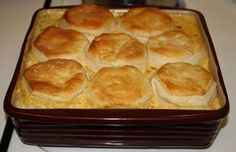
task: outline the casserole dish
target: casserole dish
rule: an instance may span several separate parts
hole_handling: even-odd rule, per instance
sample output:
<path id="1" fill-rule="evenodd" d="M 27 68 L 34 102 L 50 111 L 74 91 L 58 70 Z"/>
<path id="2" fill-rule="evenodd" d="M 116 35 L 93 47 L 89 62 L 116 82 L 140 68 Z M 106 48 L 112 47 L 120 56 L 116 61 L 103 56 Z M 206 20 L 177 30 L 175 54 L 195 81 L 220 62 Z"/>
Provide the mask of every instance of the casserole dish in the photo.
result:
<path id="1" fill-rule="evenodd" d="M 61 16 L 66 8 L 50 8 L 48 9 L 42 9 L 37 11 L 34 16 L 31 25 L 24 41 L 18 63 L 13 77 L 6 95 L 4 103 L 5 112 L 12 118 L 17 133 L 22 141 L 27 144 L 50 146 L 70 146 L 93 147 L 117 147 L 140 148 L 206 148 L 210 146 L 214 140 L 223 122 L 229 111 L 229 102 L 220 70 L 214 47 L 207 28 L 206 23 L 202 14 L 194 10 L 184 9 L 175 9 L 163 8 L 163 10 L 172 15 L 188 15 L 193 16 L 196 20 L 200 30 L 200 34 L 207 46 L 209 51 L 210 68 L 217 83 L 217 96 L 221 102 L 219 108 L 210 110 L 176 109 L 94 109 L 72 108 L 68 109 L 64 108 L 50 109 L 29 109 L 17 108 L 13 103 L 15 102 L 13 96 L 15 87 L 24 62 L 24 54 L 29 49 L 31 40 L 36 26 L 40 23 L 38 19 L 43 15 L 55 13 Z M 118 14 L 127 11 L 127 7 L 123 9 L 111 9 Z M 45 19 L 47 16 L 43 16 Z"/>

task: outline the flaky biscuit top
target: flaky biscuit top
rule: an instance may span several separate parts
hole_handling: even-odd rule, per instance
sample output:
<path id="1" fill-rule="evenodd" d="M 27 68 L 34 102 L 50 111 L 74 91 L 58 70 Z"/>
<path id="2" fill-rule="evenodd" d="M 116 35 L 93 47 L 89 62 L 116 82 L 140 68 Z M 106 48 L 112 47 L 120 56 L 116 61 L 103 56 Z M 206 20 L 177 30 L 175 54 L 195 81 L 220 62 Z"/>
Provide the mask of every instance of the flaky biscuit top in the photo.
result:
<path id="1" fill-rule="evenodd" d="M 141 72 L 136 68 L 132 66 L 124 66 L 122 67 L 105 67 L 98 71 L 88 87 L 87 93 L 88 97 L 87 96 L 88 100 L 94 103 L 97 103 L 105 107 L 109 107 L 126 106 L 134 107 L 139 103 L 143 103 L 148 102 L 150 99 L 151 101 L 152 93 L 151 87 L 147 78 L 145 78 L 144 74 Z"/>
<path id="2" fill-rule="evenodd" d="M 112 28 L 114 21 L 113 15 L 109 10 L 109 9 L 104 7 L 92 4 L 81 4 L 81 5 L 74 7 L 68 9 L 65 13 L 63 18 L 64 18 L 66 22 L 68 22 L 71 28 L 74 29 L 75 29 L 83 33 L 96 34 L 107 31 L 110 31 L 110 28 Z"/>
<path id="3" fill-rule="evenodd" d="M 165 64 L 168 63 L 181 62 L 185 62 L 196 65 L 201 65 L 208 58 L 208 54 L 206 49 L 206 45 L 198 36 L 194 35 L 190 35 L 180 30 L 172 30 L 156 36 L 150 38 L 147 44 L 147 50 L 149 55 L 149 59 L 150 65 L 154 67 L 159 68 Z"/>
<path id="4" fill-rule="evenodd" d="M 203 48 L 205 47 L 202 41 L 195 35 L 189 35 L 184 32 L 180 30 L 172 30 L 174 31 L 169 31 L 155 37 L 150 38 L 149 43 L 149 50 L 161 55 L 169 57 L 174 57 L 183 56 L 189 54 L 193 54 L 199 51 L 199 52 L 205 49 Z"/>
<path id="5" fill-rule="evenodd" d="M 122 16 L 119 24 L 120 28 L 124 29 L 127 33 L 131 33 L 134 35 L 143 36 L 148 37 L 158 35 L 164 32 L 174 29 L 175 27 L 174 23 L 171 18 L 168 14 L 162 11 L 157 8 L 151 7 L 141 7 L 139 8 L 133 8 L 129 9 L 129 11 Z"/>
<path id="6" fill-rule="evenodd" d="M 213 81 L 213 76 L 208 71 L 197 65 L 192 65 L 188 63 L 180 62 L 178 63 L 168 63 L 163 66 L 157 71 L 156 75 L 155 75 L 162 85 L 170 94 L 182 96 L 198 95 L 202 95 L 206 94 L 206 93 L 214 80 Z"/>
<path id="7" fill-rule="evenodd" d="M 49 59 L 60 58 L 72 59 L 76 59 L 80 56 L 84 54 L 84 52 L 88 47 L 89 43 L 85 36 L 79 32 L 74 30 L 68 29 L 63 29 L 53 26 L 48 26 L 43 32 L 39 34 L 34 42 L 34 46 L 39 50 L 36 51 L 39 51 Z M 38 57 L 38 53 L 33 52 L 37 55 Z"/>
<path id="8" fill-rule="evenodd" d="M 135 66 L 141 70 L 144 71 L 145 67 L 146 69 L 147 56 L 146 52 L 145 47 L 142 43 L 128 35 L 123 33 L 104 33 L 94 39 L 89 48 L 87 54 L 89 62 L 91 68 L 96 71 L 103 67 L 110 66 L 118 66 L 131 65 Z"/>
<path id="9" fill-rule="evenodd" d="M 69 100 L 76 96 L 77 94 L 83 90 L 86 84 L 86 78 L 83 70 L 81 64 L 73 60 L 59 59 L 53 59 L 45 62 L 41 62 L 33 65 L 28 68 L 24 71 L 24 76 L 31 92 L 35 95 L 44 98 L 49 98 L 47 99 L 62 101 Z"/>

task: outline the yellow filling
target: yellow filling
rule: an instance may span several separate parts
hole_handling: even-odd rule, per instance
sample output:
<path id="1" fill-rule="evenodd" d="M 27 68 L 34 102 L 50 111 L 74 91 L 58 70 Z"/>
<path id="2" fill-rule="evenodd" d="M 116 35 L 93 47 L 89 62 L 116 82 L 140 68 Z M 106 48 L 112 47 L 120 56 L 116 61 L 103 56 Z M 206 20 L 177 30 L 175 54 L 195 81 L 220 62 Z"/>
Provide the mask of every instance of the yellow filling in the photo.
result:
<path id="1" fill-rule="evenodd" d="M 70 101 L 58 102 L 45 100 L 32 95 L 26 85 L 27 84 L 24 79 L 22 75 L 20 75 L 14 91 L 12 103 L 15 106 L 19 108 L 34 109 L 44 109 L 67 108 L 97 108 L 102 107 L 101 103 L 95 104 L 96 100 L 91 103 L 86 99 L 86 95 L 87 94 L 83 93 L 77 97 Z M 150 102 L 143 104 L 132 105 L 132 107 L 138 108 L 153 109 L 195 109 L 210 110 L 217 109 L 221 107 L 221 101 L 216 97 L 208 106 L 204 107 L 203 106 L 199 107 L 196 106 L 192 107 L 188 105 L 182 105 L 181 107 L 159 99 L 155 95 Z M 35 37 L 41 32 L 49 25 L 55 25 L 59 24 L 58 21 L 62 16 L 65 10 L 57 9 L 59 10 L 55 10 L 43 11 L 38 14 L 33 32 L 31 35 L 32 38 L 30 43 L 32 43 Z M 183 30 L 189 34 L 196 34 L 202 39 L 200 30 L 197 24 L 196 18 L 190 14 L 181 15 L 169 14 L 175 22 L 178 28 Z M 25 57 L 23 65 L 22 70 L 34 64 L 39 62 L 32 52 L 32 46 L 25 53 Z M 210 71 L 209 66 L 209 59 L 205 59 L 207 60 L 200 66 Z M 113 11 L 114 14 L 118 19 L 122 12 L 117 12 Z M 149 71 L 149 75 L 153 72 L 154 68 Z"/>

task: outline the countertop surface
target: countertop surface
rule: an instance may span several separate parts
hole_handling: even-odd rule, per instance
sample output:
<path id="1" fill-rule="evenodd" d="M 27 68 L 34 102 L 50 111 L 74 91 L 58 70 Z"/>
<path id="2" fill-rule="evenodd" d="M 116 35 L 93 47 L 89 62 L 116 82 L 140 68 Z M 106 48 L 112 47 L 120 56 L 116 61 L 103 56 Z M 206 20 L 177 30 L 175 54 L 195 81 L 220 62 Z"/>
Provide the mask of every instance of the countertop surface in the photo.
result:
<path id="1" fill-rule="evenodd" d="M 234 129 L 236 128 L 236 102 L 233 100 L 236 100 L 236 80 L 235 82 L 236 74 L 236 37 L 236 5 L 230 0 L 217 0 L 213 1 L 199 0 L 186 0 L 185 2 L 186 8 L 194 9 L 200 11 L 205 17 L 216 51 L 224 80 L 230 103 L 230 112 L 227 118 L 226 124 L 220 131 L 216 139 L 211 147 L 207 149 L 198 150 L 180 149 L 177 150 L 173 149 L 100 149 L 78 148 L 62 148 L 30 146 L 22 143 L 14 131 L 7 151 L 12 152 L 18 151 L 19 152 L 39 152 L 48 151 L 52 152 L 77 151 L 94 151 L 92 152 L 103 151 L 112 152 L 125 151 L 129 152 L 134 151 L 139 152 L 143 151 L 148 152 L 169 152 L 184 151 L 188 152 L 192 151 L 205 152 L 222 152 L 224 151 L 231 152 L 235 151 L 236 145 L 236 134 Z M 38 9 L 43 7 L 45 0 L 39 0 L 35 1 L 29 0 L 9 0 L 7 1 L 0 1 L 0 74 L 0 117 L 0 136 L 3 133 L 6 121 L 6 117 L 3 108 L 4 97 L 12 77 L 18 58 L 24 38 L 30 24 L 33 13 Z M 52 4 L 64 4 L 64 0 L 58 0 L 57 2 L 53 2 Z"/>

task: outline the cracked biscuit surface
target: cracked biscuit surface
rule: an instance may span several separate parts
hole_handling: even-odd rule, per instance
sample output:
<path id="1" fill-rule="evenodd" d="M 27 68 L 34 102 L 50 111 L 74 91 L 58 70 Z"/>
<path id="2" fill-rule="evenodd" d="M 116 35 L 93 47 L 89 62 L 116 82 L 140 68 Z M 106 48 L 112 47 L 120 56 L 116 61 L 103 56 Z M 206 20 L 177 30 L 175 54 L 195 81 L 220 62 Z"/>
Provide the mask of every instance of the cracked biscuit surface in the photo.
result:
<path id="1" fill-rule="evenodd" d="M 44 99 L 47 99 L 57 101 L 65 101 L 70 100 L 82 92 L 85 87 L 87 83 L 87 82 L 83 68 L 81 64 L 73 60 L 59 59 L 53 59 L 45 62 L 41 62 L 33 65 L 28 68 L 24 71 L 24 77 L 26 80 L 29 91 L 34 95 Z"/>
<path id="2" fill-rule="evenodd" d="M 87 54 L 88 59 L 87 57 L 88 62 L 87 63 L 88 67 L 92 69 L 93 71 L 97 71 L 103 67 L 117 67 L 127 65 L 132 65 L 136 67 L 141 71 L 145 71 L 147 64 L 147 56 L 145 48 L 145 46 L 137 40 L 128 35 L 121 33 L 104 33 L 94 39 L 89 48 Z"/>
<path id="3" fill-rule="evenodd" d="M 90 83 L 86 92 L 87 97 L 88 101 L 92 103 L 93 108 L 140 108 L 140 105 L 148 103 L 152 97 L 152 92 L 151 87 L 147 78 L 145 78 L 144 74 L 136 68 L 132 66 L 125 66 L 121 67 L 107 67 L 103 68 L 97 72 L 94 78 Z"/>
<path id="4" fill-rule="evenodd" d="M 157 8 L 153 7 L 140 7 L 138 8 L 132 8 L 126 13 L 122 15 L 118 26 L 121 31 L 125 33 L 133 36 L 140 40 L 141 42 L 145 42 L 147 41 L 149 37 L 155 36 L 163 33 L 167 31 L 172 30 L 176 27 L 173 21 L 169 15 L 163 11 Z"/>
<path id="5" fill-rule="evenodd" d="M 73 59 L 79 61 L 84 61 L 85 57 L 84 53 L 87 49 L 89 45 L 89 42 L 83 34 L 74 30 L 68 29 L 63 29 L 53 26 L 48 26 L 43 32 L 39 34 L 34 42 L 34 45 L 36 48 L 32 50 L 34 54 L 40 61 L 44 61 L 50 59 L 60 58 L 67 59 Z"/>
<path id="6" fill-rule="evenodd" d="M 113 15 L 108 8 L 92 4 L 81 4 L 81 5 L 70 8 L 66 11 L 63 17 L 63 21 L 65 21 L 60 25 L 63 27 L 74 29 L 80 32 L 85 34 L 87 38 L 88 38 L 91 42 L 94 37 L 99 35 L 103 33 L 111 32 L 113 29 L 115 25 L 115 23 Z"/>
<path id="7" fill-rule="evenodd" d="M 199 65 L 203 63 L 207 58 L 207 52 L 205 44 L 204 44 L 198 36 L 194 35 L 189 35 L 182 31 L 178 30 L 172 30 L 174 31 L 169 31 L 157 36 L 150 38 L 147 45 L 147 50 L 149 55 L 149 59 L 148 60 L 151 66 L 156 68 L 160 68 L 163 65 L 167 63 L 181 62 L 185 62 L 190 63 L 195 65 Z"/>
<path id="8" fill-rule="evenodd" d="M 156 73 L 153 79 L 153 83 L 155 87 L 156 93 L 162 98 L 172 103 L 179 105 L 183 104 L 184 105 L 200 106 L 204 106 L 208 105 L 211 100 L 215 97 L 216 91 L 216 83 L 213 78 L 213 76 L 207 71 L 201 67 L 197 65 L 192 65 L 188 63 L 182 62 L 178 62 L 174 63 L 168 63 L 161 67 Z"/>

